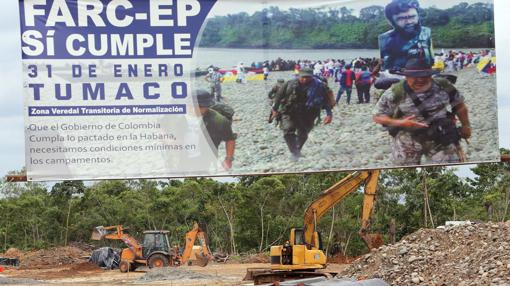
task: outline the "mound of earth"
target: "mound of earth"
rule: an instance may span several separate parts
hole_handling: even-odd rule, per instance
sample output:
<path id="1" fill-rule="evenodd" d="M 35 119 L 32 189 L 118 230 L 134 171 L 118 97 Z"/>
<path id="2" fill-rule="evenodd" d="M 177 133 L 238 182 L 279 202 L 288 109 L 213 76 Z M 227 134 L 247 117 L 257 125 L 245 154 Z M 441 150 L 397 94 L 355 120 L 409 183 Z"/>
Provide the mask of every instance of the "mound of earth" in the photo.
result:
<path id="1" fill-rule="evenodd" d="M 83 257 L 88 256 L 90 253 L 82 250 L 76 247 L 70 246 L 65 247 L 58 247 L 47 249 L 37 250 L 23 253 L 19 256 L 21 269 L 28 269 L 49 268 L 54 266 L 74 264 L 78 264 L 84 262 Z"/>
<path id="2" fill-rule="evenodd" d="M 393 245 L 383 246 L 361 257 L 341 274 L 359 279 L 374 278 L 381 278 L 392 285 L 510 285 L 510 223 L 480 223 L 449 227 L 442 229 L 422 229 L 405 237 L 399 242 Z"/>
<path id="3" fill-rule="evenodd" d="M 268 255 L 264 253 L 257 253 L 255 254 L 251 254 L 241 258 L 241 263 L 269 263 L 270 261 L 270 259 Z"/>
<path id="4" fill-rule="evenodd" d="M 0 253 L 0 257 L 11 258 L 18 258 L 22 256 L 22 252 L 15 248 L 9 248 L 5 253 L 1 254 Z"/>
<path id="5" fill-rule="evenodd" d="M 349 264 L 353 262 L 353 261 L 357 259 L 357 257 L 352 257 L 346 256 L 340 253 L 330 256 L 327 257 L 327 261 L 328 263 L 343 264 Z"/>

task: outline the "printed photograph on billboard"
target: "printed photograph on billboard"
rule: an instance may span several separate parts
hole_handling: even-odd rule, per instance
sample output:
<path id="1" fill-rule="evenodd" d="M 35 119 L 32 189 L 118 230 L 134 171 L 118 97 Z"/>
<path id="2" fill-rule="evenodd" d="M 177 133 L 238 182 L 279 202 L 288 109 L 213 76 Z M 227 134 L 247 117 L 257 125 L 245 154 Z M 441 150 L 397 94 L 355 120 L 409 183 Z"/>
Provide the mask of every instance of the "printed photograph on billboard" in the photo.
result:
<path id="1" fill-rule="evenodd" d="M 361 1 L 207 1 L 189 0 L 167 1 L 48 1 L 20 0 L 25 109 L 26 163 L 29 180 L 63 179 L 139 178 L 230 175 L 392 168 L 410 166 L 460 164 L 499 161 L 496 84 L 496 52 L 494 48 L 494 7 L 492 1 L 379 0 Z"/>

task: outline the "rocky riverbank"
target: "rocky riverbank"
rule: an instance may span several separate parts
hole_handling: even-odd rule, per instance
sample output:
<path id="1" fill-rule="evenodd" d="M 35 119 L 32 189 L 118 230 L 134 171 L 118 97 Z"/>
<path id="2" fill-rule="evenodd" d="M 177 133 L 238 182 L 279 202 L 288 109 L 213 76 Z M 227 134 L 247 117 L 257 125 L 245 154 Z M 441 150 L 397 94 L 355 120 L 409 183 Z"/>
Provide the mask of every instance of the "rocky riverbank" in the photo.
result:
<path id="1" fill-rule="evenodd" d="M 280 129 L 267 122 L 270 110 L 270 104 L 266 94 L 278 78 L 291 79 L 293 74 L 287 72 L 272 72 L 268 81 L 250 81 L 244 84 L 235 83 L 223 83 L 223 92 L 226 102 L 234 108 L 236 112 L 233 128 L 237 134 L 235 162 L 231 173 L 236 174 L 272 173 L 329 170 L 344 170 L 395 167 L 391 160 L 390 136 L 383 128 L 372 121 L 372 113 L 376 101 L 374 97 L 376 90 L 372 89 L 372 101 L 368 104 L 357 104 L 357 95 L 354 89 L 350 106 L 345 103 L 345 93 L 340 103 L 334 110 L 333 124 L 327 125 L 317 125 L 311 133 L 302 151 L 304 157 L 297 162 L 291 160 Z M 468 144 L 464 141 L 463 146 L 469 162 L 477 162 L 497 160 L 499 156 L 497 111 L 496 84 L 495 76 L 481 76 L 473 66 L 456 73 L 458 80 L 456 85 L 465 97 L 469 112 L 473 134 Z M 207 83 L 200 78 L 195 82 L 198 87 L 207 88 Z M 330 80 L 330 85 L 336 94 L 339 86 Z"/>

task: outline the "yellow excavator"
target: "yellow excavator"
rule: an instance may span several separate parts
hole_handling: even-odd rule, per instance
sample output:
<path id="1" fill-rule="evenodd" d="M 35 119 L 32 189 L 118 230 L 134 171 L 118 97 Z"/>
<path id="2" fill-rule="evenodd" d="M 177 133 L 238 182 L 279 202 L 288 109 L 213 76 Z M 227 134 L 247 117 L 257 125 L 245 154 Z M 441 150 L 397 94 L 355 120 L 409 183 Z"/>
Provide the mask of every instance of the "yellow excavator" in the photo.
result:
<path id="1" fill-rule="evenodd" d="M 364 197 L 361 228 L 359 234 L 370 249 L 379 247 L 383 244 L 382 235 L 368 233 L 370 218 L 373 209 L 380 170 L 371 170 L 352 173 L 325 191 L 315 200 L 311 203 L 305 211 L 303 228 L 292 228 L 290 232 L 290 240 L 283 245 L 271 247 L 270 251 L 271 265 L 270 269 L 264 268 L 252 268 L 248 270 L 245 280 L 253 280 L 255 285 L 280 281 L 321 276 L 333 276 L 337 273 L 331 273 L 316 271 L 327 267 L 327 258 L 324 252 L 320 233 L 317 229 L 317 224 L 324 214 L 348 195 L 364 185 Z"/>
<path id="2" fill-rule="evenodd" d="M 136 239 L 129 235 L 127 229 L 120 225 L 103 227 L 99 226 L 93 230 L 91 240 L 100 240 L 104 239 L 115 240 L 122 240 L 128 247 L 121 250 L 119 268 L 121 272 L 135 271 L 137 267 L 146 266 L 150 268 L 172 266 L 178 266 L 190 263 L 192 258 L 195 264 L 201 266 L 206 266 L 213 257 L 209 249 L 206 232 L 200 227 L 198 223 L 194 223 L 193 229 L 186 233 L 185 244 L 184 249 L 181 254 L 178 246 L 174 247 L 170 247 L 168 236 L 169 231 L 161 230 L 144 231 L 144 237 L 143 244 L 138 243 Z M 193 246 L 198 238 L 200 243 L 199 247 Z"/>

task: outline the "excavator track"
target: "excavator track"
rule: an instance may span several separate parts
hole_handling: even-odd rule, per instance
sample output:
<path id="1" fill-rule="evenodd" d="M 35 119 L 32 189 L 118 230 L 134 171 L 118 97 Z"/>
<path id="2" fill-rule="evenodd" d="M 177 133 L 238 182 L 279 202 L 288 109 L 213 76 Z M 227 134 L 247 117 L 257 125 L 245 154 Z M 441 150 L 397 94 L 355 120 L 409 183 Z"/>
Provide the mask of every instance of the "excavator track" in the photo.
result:
<path id="1" fill-rule="evenodd" d="M 254 283 L 254 285 L 260 285 L 270 283 L 287 281 L 291 280 L 311 278 L 320 277 L 324 277 L 329 279 L 334 277 L 339 273 L 335 272 L 303 271 L 275 271 L 268 268 L 248 268 L 247 273 L 243 280 L 252 280 Z"/>

